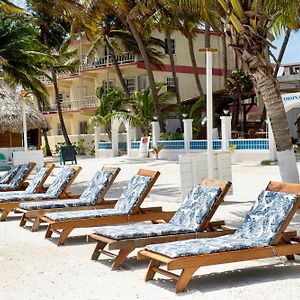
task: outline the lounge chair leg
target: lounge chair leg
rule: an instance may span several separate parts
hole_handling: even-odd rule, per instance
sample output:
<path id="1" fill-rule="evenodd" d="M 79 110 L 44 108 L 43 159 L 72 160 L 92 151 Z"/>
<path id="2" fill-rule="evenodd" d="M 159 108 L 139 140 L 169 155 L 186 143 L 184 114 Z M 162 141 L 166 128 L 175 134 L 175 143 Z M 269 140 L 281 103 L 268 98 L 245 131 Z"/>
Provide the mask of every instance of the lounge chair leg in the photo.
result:
<path id="1" fill-rule="evenodd" d="M 24 212 L 21 218 L 19 226 L 25 226 L 25 225 L 27 221 L 27 219 Z"/>
<path id="2" fill-rule="evenodd" d="M 45 238 L 51 238 L 53 232 L 51 228 L 51 224 L 48 225 L 45 235 Z"/>
<path id="3" fill-rule="evenodd" d="M 288 255 L 286 256 L 287 260 L 291 261 L 289 260 L 295 260 L 295 256 L 293 255 Z"/>
<path id="4" fill-rule="evenodd" d="M 73 229 L 74 228 L 66 228 L 68 229 L 63 229 L 59 237 L 58 242 L 58 246 L 63 245 L 65 241 L 68 237 L 70 233 Z"/>
<path id="5" fill-rule="evenodd" d="M 194 272 L 199 268 L 186 268 L 188 269 L 183 269 L 179 278 L 176 285 L 176 293 L 179 293 L 184 291 L 187 285 L 191 279 Z"/>
<path id="6" fill-rule="evenodd" d="M 101 253 L 101 250 L 103 250 L 107 244 L 108 243 L 106 243 L 99 241 L 98 241 L 95 248 L 91 258 L 91 260 L 98 260 L 99 257 Z"/>
<path id="7" fill-rule="evenodd" d="M 38 216 L 33 223 L 32 228 L 32 232 L 34 232 L 38 231 L 39 227 L 41 222 L 40 223 L 40 219 Z"/>
<path id="8" fill-rule="evenodd" d="M 153 266 L 154 267 L 158 268 L 160 266 L 161 262 L 156 260 L 152 259 L 149 264 L 145 278 L 145 281 L 148 281 L 153 279 L 156 272 L 156 271 L 153 270 Z"/>
<path id="9" fill-rule="evenodd" d="M 3 210 L 2 209 L 2 213 L 1 216 L 0 221 L 5 221 L 6 220 L 8 215 L 11 210 L 5 210 L 7 209 Z"/>
<path id="10" fill-rule="evenodd" d="M 112 265 L 111 270 L 115 270 L 121 267 L 123 263 L 127 257 L 134 249 L 135 248 L 122 248 L 124 249 L 120 249 L 120 250 Z"/>

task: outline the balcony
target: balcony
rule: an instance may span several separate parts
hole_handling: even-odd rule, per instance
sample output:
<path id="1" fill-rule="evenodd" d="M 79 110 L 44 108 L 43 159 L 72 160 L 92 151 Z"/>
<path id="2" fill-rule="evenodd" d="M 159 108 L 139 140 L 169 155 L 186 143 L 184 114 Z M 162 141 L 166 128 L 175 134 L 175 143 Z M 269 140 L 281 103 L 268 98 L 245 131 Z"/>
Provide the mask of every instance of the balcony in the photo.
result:
<path id="1" fill-rule="evenodd" d="M 97 68 L 106 67 L 113 65 L 112 57 L 109 55 L 110 56 L 105 56 L 101 57 L 94 61 L 95 62 L 83 64 L 82 68 L 85 69 L 93 69 Z M 121 65 L 134 62 L 136 61 L 136 58 L 134 54 L 130 52 L 126 52 L 121 55 L 116 55 L 117 62 Z"/>
<path id="2" fill-rule="evenodd" d="M 98 105 L 98 101 L 97 97 L 93 95 L 94 96 L 84 96 L 82 100 L 68 101 L 62 101 L 61 103 L 62 111 L 76 111 L 92 109 L 96 109 Z M 44 113 L 48 113 L 53 112 L 51 113 L 57 112 L 57 107 L 56 105 L 45 108 L 43 110 Z"/>

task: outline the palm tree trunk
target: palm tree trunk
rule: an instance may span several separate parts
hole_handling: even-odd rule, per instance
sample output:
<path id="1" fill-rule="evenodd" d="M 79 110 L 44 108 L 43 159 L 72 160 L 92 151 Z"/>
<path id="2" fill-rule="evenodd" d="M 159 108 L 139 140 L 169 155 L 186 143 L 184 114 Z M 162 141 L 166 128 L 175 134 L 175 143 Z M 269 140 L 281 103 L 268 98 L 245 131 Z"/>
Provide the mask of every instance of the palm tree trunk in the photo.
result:
<path id="1" fill-rule="evenodd" d="M 165 126 L 162 115 L 161 111 L 160 106 L 158 95 L 156 88 L 153 71 L 152 70 L 152 66 L 151 64 L 143 42 L 142 39 L 131 18 L 130 15 L 127 15 L 126 19 L 130 30 L 138 46 L 145 64 L 149 81 L 149 85 L 151 90 L 155 111 L 156 116 L 160 126 L 161 131 L 165 133 Z"/>
<path id="2" fill-rule="evenodd" d="M 260 69 L 259 69 L 252 73 L 256 83 L 257 89 L 261 94 L 269 116 L 276 145 L 279 167 L 282 181 L 289 182 L 299 182 L 299 176 L 294 152 L 292 146 L 292 141 L 288 125 L 287 117 L 281 97 L 277 81 L 273 74 L 267 74 Z"/>
<path id="3" fill-rule="evenodd" d="M 180 95 L 179 84 L 176 69 L 175 60 L 174 62 L 174 57 L 172 49 L 171 36 L 169 30 L 166 30 L 166 39 L 167 43 L 168 53 L 169 58 L 171 67 L 172 75 L 174 83 L 175 92 L 176 100 L 178 107 L 181 108 L 182 106 L 181 101 L 181 97 Z M 180 114 L 179 118 L 180 122 L 180 128 L 182 132 L 183 130 L 183 126 L 182 117 Z"/>
<path id="4" fill-rule="evenodd" d="M 223 52 L 222 58 L 223 60 L 223 74 L 224 82 L 224 86 L 226 86 L 227 80 L 228 67 L 227 50 L 226 35 L 224 34 L 221 35 Z"/>
<path id="5" fill-rule="evenodd" d="M 172 49 L 171 36 L 169 31 L 167 29 L 166 32 L 166 38 L 167 42 L 168 54 L 170 62 L 172 74 L 173 80 L 174 81 L 175 93 L 178 106 L 181 107 L 181 100 L 179 86 L 176 69 L 175 60 L 174 62 L 174 57 Z"/>
<path id="6" fill-rule="evenodd" d="M 281 46 L 279 54 L 277 60 L 276 66 L 274 72 L 274 77 L 278 77 L 277 76 L 279 69 L 280 65 L 282 61 L 283 56 L 286 50 L 286 48 L 288 44 L 291 32 L 290 29 L 287 29 L 285 35 L 284 39 Z M 266 119 L 266 109 L 264 105 L 261 118 L 261 123 L 263 123 Z"/>
<path id="7" fill-rule="evenodd" d="M 205 48 L 209 48 L 211 47 L 210 38 L 210 25 L 208 21 L 205 21 Z"/>
<path id="8" fill-rule="evenodd" d="M 290 28 L 289 30 L 288 28 L 285 33 L 285 36 L 281 46 L 277 61 L 276 67 L 274 71 L 274 76 L 277 77 L 277 76 L 282 59 L 284 54 L 286 50 L 286 48 L 288 44 L 291 32 Z"/>
<path id="9" fill-rule="evenodd" d="M 187 38 L 188 40 L 189 51 L 192 65 L 194 73 L 196 83 L 200 98 L 204 99 L 204 93 L 201 84 L 199 76 L 198 67 L 196 61 L 194 50 L 192 35 L 190 33 Z"/>
<path id="10" fill-rule="evenodd" d="M 46 130 L 45 129 L 41 129 L 42 131 L 42 136 L 43 134 L 46 150 L 46 156 L 52 156 L 52 154 L 49 143 Z M 35 95 L 37 100 L 37 105 L 40 112 L 42 112 L 41 101 L 38 96 L 39 95 Z"/>
<path id="11" fill-rule="evenodd" d="M 70 146 L 71 144 L 71 142 L 68 136 L 68 135 L 65 124 L 62 111 L 61 104 L 59 96 L 59 90 L 58 85 L 56 72 L 53 66 L 50 67 L 51 72 L 54 89 L 55 93 L 55 97 L 57 108 L 59 118 L 61 126 L 61 128 L 64 138 L 66 145 Z"/>
<path id="12" fill-rule="evenodd" d="M 119 65 L 117 61 L 116 55 L 115 55 L 114 51 L 107 46 L 109 54 L 111 55 L 112 59 L 117 75 L 125 93 L 127 98 L 130 98 L 130 92 L 120 69 Z"/>

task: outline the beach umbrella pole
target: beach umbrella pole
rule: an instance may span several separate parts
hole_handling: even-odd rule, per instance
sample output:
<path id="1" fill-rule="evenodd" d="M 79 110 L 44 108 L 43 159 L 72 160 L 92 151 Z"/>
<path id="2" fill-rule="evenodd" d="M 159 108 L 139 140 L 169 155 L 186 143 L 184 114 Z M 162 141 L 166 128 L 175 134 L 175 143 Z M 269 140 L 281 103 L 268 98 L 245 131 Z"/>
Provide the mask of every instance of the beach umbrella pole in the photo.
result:
<path id="1" fill-rule="evenodd" d="M 23 146 L 25 151 L 29 150 L 28 149 L 27 132 L 26 115 L 26 105 L 25 101 L 22 101 L 22 110 L 23 126 Z"/>

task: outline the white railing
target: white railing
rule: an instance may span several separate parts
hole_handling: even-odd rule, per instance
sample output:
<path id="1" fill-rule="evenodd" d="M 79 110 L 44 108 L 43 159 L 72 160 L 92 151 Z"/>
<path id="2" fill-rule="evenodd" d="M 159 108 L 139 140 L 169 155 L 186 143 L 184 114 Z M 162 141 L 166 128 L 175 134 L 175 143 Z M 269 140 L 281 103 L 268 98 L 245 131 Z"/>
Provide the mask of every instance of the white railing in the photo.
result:
<path id="1" fill-rule="evenodd" d="M 111 55 L 107 55 L 109 56 L 104 56 L 99 58 L 92 62 L 89 62 L 85 64 L 83 64 L 83 69 L 94 68 L 96 68 L 110 66 L 114 63 L 113 62 Z M 136 59 L 135 55 L 131 52 L 125 52 L 121 55 L 116 55 L 116 57 L 118 64 L 124 64 L 134 62 L 136 61 Z"/>
<path id="2" fill-rule="evenodd" d="M 70 77 L 79 75 L 79 69 L 76 70 L 72 72 L 66 72 L 57 74 L 57 78 L 60 79 L 68 78 Z M 39 78 L 41 82 L 47 85 L 52 84 L 52 81 L 50 79 L 45 76 L 40 76 Z"/>
<path id="3" fill-rule="evenodd" d="M 92 109 L 97 107 L 98 105 L 98 101 L 96 96 L 94 95 L 90 95 L 92 96 L 84 96 L 82 100 L 69 101 L 65 101 L 61 102 L 61 105 L 62 111 L 80 110 L 83 109 L 92 108 Z M 44 108 L 44 112 L 56 112 L 57 110 L 57 106 L 55 105 L 45 109 Z"/>

